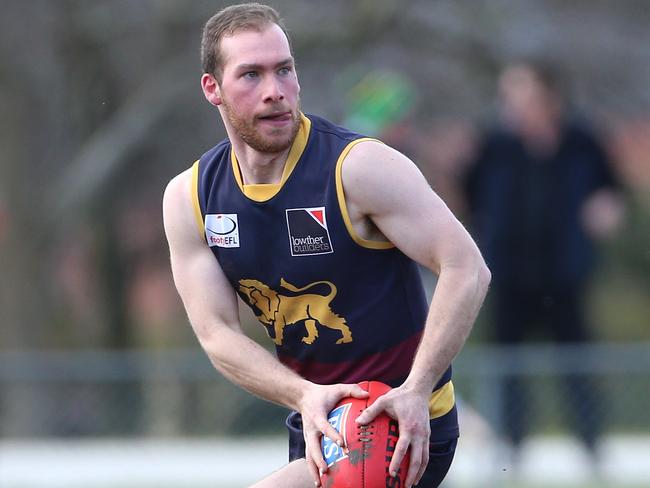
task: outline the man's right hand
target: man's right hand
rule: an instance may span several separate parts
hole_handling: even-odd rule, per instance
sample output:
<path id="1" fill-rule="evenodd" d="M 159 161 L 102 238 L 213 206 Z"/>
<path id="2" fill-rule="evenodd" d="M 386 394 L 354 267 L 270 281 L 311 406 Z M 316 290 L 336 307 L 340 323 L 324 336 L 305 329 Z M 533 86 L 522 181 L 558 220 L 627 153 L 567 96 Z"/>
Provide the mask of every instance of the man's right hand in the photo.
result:
<path id="1" fill-rule="evenodd" d="M 340 400 L 350 396 L 361 399 L 369 397 L 369 393 L 356 384 L 319 385 L 311 383 L 302 396 L 299 407 L 303 424 L 303 433 L 306 445 L 305 454 L 308 469 L 317 486 L 320 486 L 320 475 L 328 470 L 321 449 L 321 439 L 324 434 L 342 447 L 345 439 L 330 425 L 327 418 L 329 413 Z"/>

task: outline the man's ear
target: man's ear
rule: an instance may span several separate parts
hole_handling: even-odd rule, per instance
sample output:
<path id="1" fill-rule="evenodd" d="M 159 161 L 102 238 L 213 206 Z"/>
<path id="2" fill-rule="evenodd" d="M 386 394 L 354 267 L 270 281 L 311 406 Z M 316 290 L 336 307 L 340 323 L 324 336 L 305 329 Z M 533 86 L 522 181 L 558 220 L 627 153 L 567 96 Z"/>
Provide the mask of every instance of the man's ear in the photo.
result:
<path id="1" fill-rule="evenodd" d="M 222 102 L 219 85 L 214 75 L 208 73 L 204 73 L 201 78 L 201 85 L 204 95 L 208 102 L 215 106 L 218 106 L 222 104 Z"/>

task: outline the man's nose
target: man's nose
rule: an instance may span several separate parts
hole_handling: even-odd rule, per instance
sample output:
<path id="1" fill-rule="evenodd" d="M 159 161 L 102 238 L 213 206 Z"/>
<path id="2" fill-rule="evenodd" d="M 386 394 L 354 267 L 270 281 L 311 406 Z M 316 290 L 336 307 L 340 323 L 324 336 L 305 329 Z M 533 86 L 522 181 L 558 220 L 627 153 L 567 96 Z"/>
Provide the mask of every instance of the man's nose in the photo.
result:
<path id="1" fill-rule="evenodd" d="M 274 76 L 270 76 L 265 80 L 264 89 L 264 101 L 276 101 L 284 99 L 284 94 L 282 88 L 281 82 Z"/>

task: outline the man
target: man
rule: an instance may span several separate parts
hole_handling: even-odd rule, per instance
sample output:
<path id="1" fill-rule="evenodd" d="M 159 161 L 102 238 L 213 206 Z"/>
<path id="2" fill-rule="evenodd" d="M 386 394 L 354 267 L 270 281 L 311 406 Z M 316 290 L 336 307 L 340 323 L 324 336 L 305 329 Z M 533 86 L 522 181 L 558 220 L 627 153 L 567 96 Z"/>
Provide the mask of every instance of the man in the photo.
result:
<path id="1" fill-rule="evenodd" d="M 505 67 L 498 80 L 501 121 L 485 134 L 467 178 L 467 190 L 475 235 L 493 271 L 494 324 L 496 340 L 502 344 L 512 345 L 535 339 L 536 326 L 542 326 L 544 335 L 561 344 L 589 342 L 591 335 L 584 314 L 583 306 L 590 275 L 595 264 L 594 239 L 613 234 L 622 216 L 622 207 L 615 179 L 602 144 L 588 125 L 571 114 L 555 68 L 544 60 L 524 60 Z M 565 379 L 567 411 L 585 445 L 594 453 L 601 426 L 597 407 L 602 401 L 584 376 L 568 374 Z M 520 378 L 515 376 L 505 382 L 503 408 L 500 424 L 516 448 L 520 445 L 530 424 L 531 402 Z"/>
<path id="2" fill-rule="evenodd" d="M 323 434 L 340 444 L 344 440 L 327 422 L 327 414 L 342 397 L 368 395 L 354 382 L 377 379 L 395 387 L 361 415 L 359 423 L 367 424 L 383 410 L 399 421 L 400 436 L 389 470 L 394 474 L 408 448 L 411 454 L 406 485 L 438 486 L 450 466 L 458 433 L 449 364 L 464 343 L 486 292 L 490 275 L 472 239 L 429 187 L 413 163 L 390 147 L 339 128 L 321 118 L 300 113 L 299 86 L 286 30 L 274 9 L 256 3 L 227 7 L 206 22 L 202 45 L 202 89 L 207 100 L 219 109 L 229 138 L 202 156 L 198 163 L 169 182 L 164 198 L 164 218 L 174 278 L 195 333 L 214 366 L 229 379 L 254 394 L 294 410 L 287 421 L 290 432 L 290 463 L 254 487 L 303 487 L 320 484 L 320 474 L 328 469 L 319 446 Z M 277 359 L 241 332 L 236 294 L 252 308 L 276 345 Z M 414 259 L 440 275 L 429 313 Z"/>

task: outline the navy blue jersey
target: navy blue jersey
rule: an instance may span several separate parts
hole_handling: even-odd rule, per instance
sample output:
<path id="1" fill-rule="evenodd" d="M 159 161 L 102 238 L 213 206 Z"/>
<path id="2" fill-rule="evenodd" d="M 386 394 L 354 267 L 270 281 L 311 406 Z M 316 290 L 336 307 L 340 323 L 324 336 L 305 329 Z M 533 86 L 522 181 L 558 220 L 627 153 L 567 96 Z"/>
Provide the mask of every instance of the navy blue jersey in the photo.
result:
<path id="1" fill-rule="evenodd" d="M 289 154 L 280 185 L 244 185 L 237 160 L 229 140 L 224 141 L 206 153 L 195 163 L 193 192 L 197 216 L 206 240 L 228 279 L 242 300 L 250 306 L 274 343 L 279 360 L 306 379 L 321 384 L 378 380 L 396 387 L 407 377 L 422 333 L 428 308 L 417 265 L 391 243 L 365 240 L 354 231 L 347 212 L 341 179 L 342 162 L 353 145 L 368 139 L 332 124 L 321 118 L 303 115 L 299 132 Z M 447 430 L 456 428 L 453 390 L 450 368 L 436 386 L 431 403 L 432 417 L 453 417 Z"/>

